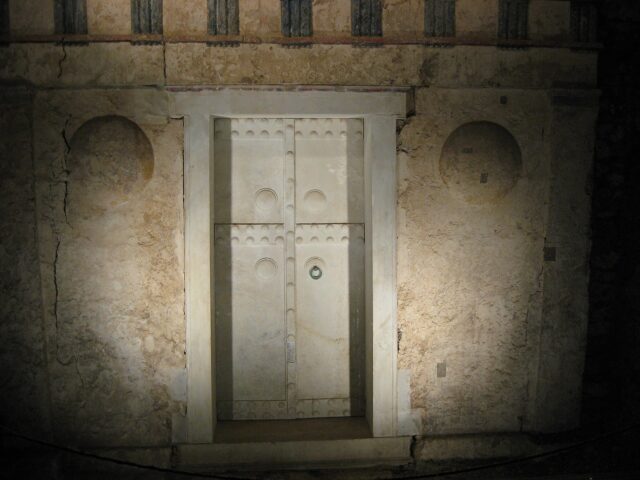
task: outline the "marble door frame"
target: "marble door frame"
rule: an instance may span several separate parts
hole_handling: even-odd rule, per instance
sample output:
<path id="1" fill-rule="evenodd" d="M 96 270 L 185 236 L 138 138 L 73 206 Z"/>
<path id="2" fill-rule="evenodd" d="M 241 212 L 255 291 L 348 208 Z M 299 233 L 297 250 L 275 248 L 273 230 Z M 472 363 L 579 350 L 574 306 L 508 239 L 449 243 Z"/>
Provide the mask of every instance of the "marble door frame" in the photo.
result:
<path id="1" fill-rule="evenodd" d="M 213 87 L 209 89 L 172 89 L 170 96 L 172 116 L 184 118 L 185 293 L 187 369 L 187 443 L 212 443 L 216 425 L 215 384 L 214 326 L 212 318 L 213 296 L 213 270 L 212 214 L 213 182 L 212 154 L 213 150 L 212 119 L 218 117 L 307 118 L 360 118 L 364 120 L 365 227 L 367 232 L 365 248 L 366 362 L 365 372 L 366 417 L 374 437 L 397 436 L 397 417 L 396 358 L 397 354 L 396 299 L 396 120 L 406 117 L 406 91 L 386 89 L 333 89 L 301 87 L 291 89 L 273 88 Z"/>

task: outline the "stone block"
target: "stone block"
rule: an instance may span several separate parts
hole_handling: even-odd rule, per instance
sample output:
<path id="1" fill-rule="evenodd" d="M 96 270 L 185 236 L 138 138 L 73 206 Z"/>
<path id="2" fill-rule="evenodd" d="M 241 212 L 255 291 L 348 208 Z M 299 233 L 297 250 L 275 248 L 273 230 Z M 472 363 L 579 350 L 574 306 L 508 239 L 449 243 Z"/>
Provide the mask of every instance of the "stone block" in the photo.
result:
<path id="1" fill-rule="evenodd" d="M 407 465 L 410 461 L 410 437 L 393 437 L 391 438 L 361 438 L 345 440 L 332 440 L 272 442 L 223 443 L 184 445 L 177 447 L 176 452 L 177 463 L 182 468 L 202 469 L 214 465 L 220 465 L 250 468 L 287 468 L 338 467 L 363 465 Z"/>
<path id="2" fill-rule="evenodd" d="M 175 85 L 214 84 L 224 85 L 253 84 L 349 85 L 473 87 L 542 88 L 578 85 L 587 88 L 595 86 L 597 74 L 597 53 L 547 48 L 520 50 L 500 50 L 493 47 L 465 46 L 443 49 L 414 45 L 388 45 L 377 48 L 359 48 L 348 45 L 318 45 L 294 49 L 272 44 L 242 44 L 233 48 L 196 43 L 168 43 L 165 50 L 161 45 L 134 45 L 127 43 L 96 43 L 88 45 L 15 44 L 0 50 L 0 78 L 9 81 L 20 80 L 43 86 L 87 86 L 162 85 L 166 83 Z"/>
<path id="3" fill-rule="evenodd" d="M 537 86 L 542 87 L 577 85 L 592 87 L 597 84 L 597 54 L 593 52 L 579 52 L 556 48 L 532 48 L 524 50 L 497 49 L 493 47 L 459 46 L 451 49 L 424 49 L 421 53 L 420 80 L 419 84 L 446 87 L 470 87 L 483 85 L 488 87 L 525 88 Z"/>
<path id="4" fill-rule="evenodd" d="M 522 434 L 496 434 L 491 435 L 447 436 L 439 436 L 429 437 L 419 440 L 415 449 L 416 461 L 421 462 L 433 462 L 454 460 L 489 459 L 519 457 L 533 454 L 539 451 L 539 447 L 528 437 Z"/>
<path id="5" fill-rule="evenodd" d="M 499 50 L 493 47 L 463 46 L 447 49 L 437 49 L 413 45 L 389 45 L 378 48 L 357 48 L 347 45 L 314 45 L 309 48 L 293 49 L 275 45 L 241 45 L 236 48 L 210 46 L 192 43 L 167 45 L 166 54 L 168 83 L 180 85 L 201 83 L 238 84 L 367 85 L 407 86 L 412 85 L 449 86 L 453 87 L 496 86 L 525 88 L 557 85 L 580 82 L 586 87 L 596 85 L 596 53 L 576 52 L 560 49 Z"/>
<path id="6" fill-rule="evenodd" d="M 0 78 L 11 81 L 24 81 L 38 85 L 77 86 L 164 85 L 163 58 L 163 45 L 135 45 L 124 43 L 93 43 L 86 45 L 58 45 L 51 43 L 25 44 L 11 44 L 8 48 L 0 49 Z"/>
<path id="7" fill-rule="evenodd" d="M 299 84 L 316 85 L 320 84 L 365 85 L 407 85 L 417 80 L 417 66 L 415 62 L 415 53 L 419 47 L 410 46 L 402 48 L 388 46 L 372 49 L 361 49 L 346 45 L 315 45 L 309 48 L 294 49 L 272 44 L 242 45 L 236 48 L 209 46 L 201 44 L 169 44 L 167 48 L 167 73 L 169 83 L 180 85 L 198 83 L 239 84 Z M 389 62 L 394 62 L 398 68 L 388 69 Z"/>

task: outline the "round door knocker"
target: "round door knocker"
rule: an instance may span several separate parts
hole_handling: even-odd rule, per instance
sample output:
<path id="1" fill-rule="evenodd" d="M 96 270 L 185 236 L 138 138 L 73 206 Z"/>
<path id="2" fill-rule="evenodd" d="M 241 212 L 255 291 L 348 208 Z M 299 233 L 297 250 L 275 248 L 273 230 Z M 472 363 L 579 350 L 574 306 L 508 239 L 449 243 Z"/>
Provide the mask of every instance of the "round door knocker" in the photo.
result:
<path id="1" fill-rule="evenodd" d="M 321 278 L 323 273 L 322 271 L 319 267 L 314 265 L 309 271 L 310 276 L 313 280 L 317 280 Z"/>

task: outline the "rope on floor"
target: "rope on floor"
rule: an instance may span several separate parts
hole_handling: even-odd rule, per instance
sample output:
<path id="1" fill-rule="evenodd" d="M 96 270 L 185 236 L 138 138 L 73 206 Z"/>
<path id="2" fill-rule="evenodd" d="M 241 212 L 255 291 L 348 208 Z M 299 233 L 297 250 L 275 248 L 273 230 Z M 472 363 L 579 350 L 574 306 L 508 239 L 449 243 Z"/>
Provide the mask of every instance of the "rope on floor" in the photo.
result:
<path id="1" fill-rule="evenodd" d="M 113 464 L 180 476 L 186 476 L 194 478 L 202 478 L 222 480 L 257 480 L 256 477 L 243 477 L 202 473 L 159 467 L 104 456 L 87 452 L 74 448 L 42 440 L 14 431 L 8 427 L 0 424 L 0 428 L 7 435 L 21 439 L 31 443 L 79 456 Z M 469 473 L 522 463 L 567 452 L 609 438 L 640 428 L 640 424 L 633 424 L 627 427 L 604 433 L 576 443 L 535 454 L 481 465 L 447 471 L 405 476 L 394 476 L 392 480 L 418 480 L 459 475 L 460 474 Z M 371 480 L 389 480 L 380 478 L 374 478 Z"/>

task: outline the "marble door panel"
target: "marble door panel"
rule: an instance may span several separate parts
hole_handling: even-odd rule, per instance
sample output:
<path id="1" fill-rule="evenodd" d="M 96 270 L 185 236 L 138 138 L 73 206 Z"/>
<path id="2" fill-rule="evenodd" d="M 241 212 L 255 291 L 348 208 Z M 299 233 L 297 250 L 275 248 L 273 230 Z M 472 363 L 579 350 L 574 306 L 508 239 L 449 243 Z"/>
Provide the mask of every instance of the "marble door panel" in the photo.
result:
<path id="1" fill-rule="evenodd" d="M 295 122 L 296 205 L 296 223 L 364 223 L 364 209 L 363 154 L 364 150 L 363 135 L 363 119 L 302 119 Z"/>
<path id="2" fill-rule="evenodd" d="M 363 121 L 356 119 L 249 119 L 216 119 L 214 123 L 214 282 L 217 415 L 222 420 L 267 419 L 364 415 L 364 288 Z"/>
<path id="3" fill-rule="evenodd" d="M 363 415 L 364 337 L 364 227 L 360 225 L 328 224 L 309 224 L 296 226 L 296 286 L 297 310 L 296 333 L 297 359 L 297 409 L 299 416 L 312 417 L 352 416 Z"/>
<path id="4" fill-rule="evenodd" d="M 219 405 L 219 419 L 284 418 L 286 414 L 285 352 L 284 347 L 285 327 L 283 311 L 284 299 L 284 231 L 282 225 L 216 225 L 215 230 L 215 298 L 217 394 Z"/>
<path id="5" fill-rule="evenodd" d="M 283 223 L 284 132 L 282 119 L 225 119 L 219 118 L 214 120 L 214 150 L 213 154 L 214 172 L 214 220 L 216 224 L 227 223 L 239 224 L 244 223 Z"/>

